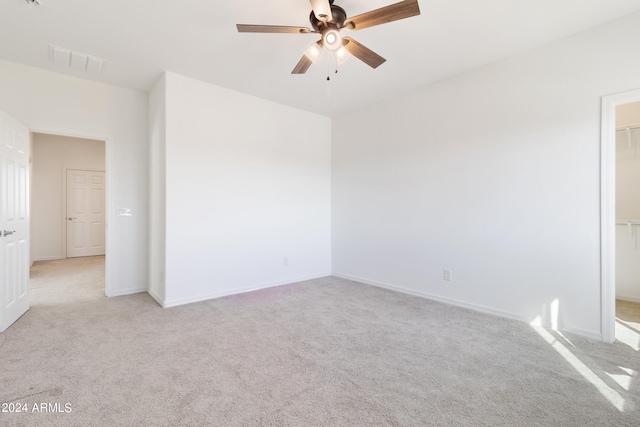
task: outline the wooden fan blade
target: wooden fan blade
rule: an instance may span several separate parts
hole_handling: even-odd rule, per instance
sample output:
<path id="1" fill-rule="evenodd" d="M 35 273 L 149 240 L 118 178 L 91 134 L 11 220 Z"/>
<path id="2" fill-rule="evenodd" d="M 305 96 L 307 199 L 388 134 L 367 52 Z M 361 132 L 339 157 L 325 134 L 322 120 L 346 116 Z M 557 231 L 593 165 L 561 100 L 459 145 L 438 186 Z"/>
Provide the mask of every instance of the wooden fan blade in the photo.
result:
<path id="1" fill-rule="evenodd" d="M 316 18 L 323 22 L 327 22 L 331 21 L 333 17 L 332 15 L 331 6 L 329 0 L 310 0 L 311 6 L 313 11 Z"/>
<path id="2" fill-rule="evenodd" d="M 308 28 L 304 27 L 286 26 L 257 25 L 236 24 L 238 32 L 259 33 L 287 33 L 296 34 L 311 33 L 312 31 Z"/>
<path id="3" fill-rule="evenodd" d="M 353 30 L 358 30 L 382 24 L 415 16 L 421 14 L 417 0 L 406 0 L 384 7 L 347 19 L 344 26 Z"/>
<path id="4" fill-rule="evenodd" d="M 371 67 L 375 69 L 387 60 L 350 37 L 343 37 L 343 44 L 347 51 Z"/>
<path id="5" fill-rule="evenodd" d="M 306 55 L 305 55 L 304 54 L 296 66 L 291 73 L 292 74 L 304 74 L 313 63 Z"/>

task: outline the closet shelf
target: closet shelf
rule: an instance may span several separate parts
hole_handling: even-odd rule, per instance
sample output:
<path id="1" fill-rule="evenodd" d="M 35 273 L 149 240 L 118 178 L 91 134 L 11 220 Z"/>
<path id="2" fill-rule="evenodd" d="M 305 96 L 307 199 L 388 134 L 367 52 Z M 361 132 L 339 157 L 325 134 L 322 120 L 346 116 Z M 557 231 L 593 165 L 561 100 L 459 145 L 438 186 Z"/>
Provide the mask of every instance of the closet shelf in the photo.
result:
<path id="1" fill-rule="evenodd" d="M 616 220 L 616 225 L 633 226 L 640 226 L 640 220 Z"/>

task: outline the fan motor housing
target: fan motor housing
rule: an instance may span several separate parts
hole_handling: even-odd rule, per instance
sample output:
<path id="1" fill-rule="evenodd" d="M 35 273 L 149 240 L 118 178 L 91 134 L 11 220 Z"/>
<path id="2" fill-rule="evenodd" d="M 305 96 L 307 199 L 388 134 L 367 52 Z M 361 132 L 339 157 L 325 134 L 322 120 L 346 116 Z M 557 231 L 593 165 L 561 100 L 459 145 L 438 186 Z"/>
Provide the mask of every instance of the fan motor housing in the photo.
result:
<path id="1" fill-rule="evenodd" d="M 345 10 L 338 6 L 331 4 L 332 20 L 326 23 L 318 19 L 314 13 L 312 9 L 309 20 L 314 30 L 319 31 L 323 28 L 341 28 L 344 24 L 347 17 Z"/>

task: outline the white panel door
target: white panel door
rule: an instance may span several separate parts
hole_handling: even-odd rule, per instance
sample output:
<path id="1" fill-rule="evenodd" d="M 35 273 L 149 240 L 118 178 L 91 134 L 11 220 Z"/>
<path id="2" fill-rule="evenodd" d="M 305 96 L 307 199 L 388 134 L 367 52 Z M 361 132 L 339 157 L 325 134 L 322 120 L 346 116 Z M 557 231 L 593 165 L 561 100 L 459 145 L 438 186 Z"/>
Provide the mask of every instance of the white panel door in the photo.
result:
<path id="1" fill-rule="evenodd" d="M 67 201 L 66 217 L 67 221 L 67 257 L 97 256 L 105 254 L 105 172 L 99 171 L 67 170 L 67 189 L 66 193 Z"/>
<path id="2" fill-rule="evenodd" d="M 5 113 L 0 111 L 0 190 L 1 194 L 0 223 L 0 332 L 4 331 L 29 309 L 28 293 L 29 264 L 29 207 L 28 203 L 29 157 L 29 133 L 26 127 Z"/>

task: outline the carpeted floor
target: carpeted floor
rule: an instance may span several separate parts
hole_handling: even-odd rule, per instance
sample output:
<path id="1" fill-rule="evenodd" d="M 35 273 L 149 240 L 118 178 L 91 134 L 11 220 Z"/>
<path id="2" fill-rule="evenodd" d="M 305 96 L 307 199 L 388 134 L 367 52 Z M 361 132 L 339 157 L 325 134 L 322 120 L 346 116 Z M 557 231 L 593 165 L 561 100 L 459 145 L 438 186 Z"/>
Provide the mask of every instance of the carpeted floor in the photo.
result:
<path id="1" fill-rule="evenodd" d="M 103 257 L 38 263 L 32 269 L 32 309 L 0 336 L 0 402 L 27 405 L 27 413 L 0 413 L 0 426 L 178 426 L 182 425 L 365 426 L 640 426 L 640 358 L 638 346 L 639 305 L 629 305 L 618 315 L 628 337 L 610 345 L 340 279 L 331 277 L 163 310 L 146 294 L 106 299 L 103 295 Z M 72 268 L 74 279 L 63 278 L 62 272 Z M 55 413 L 34 411 L 42 405 Z"/>

